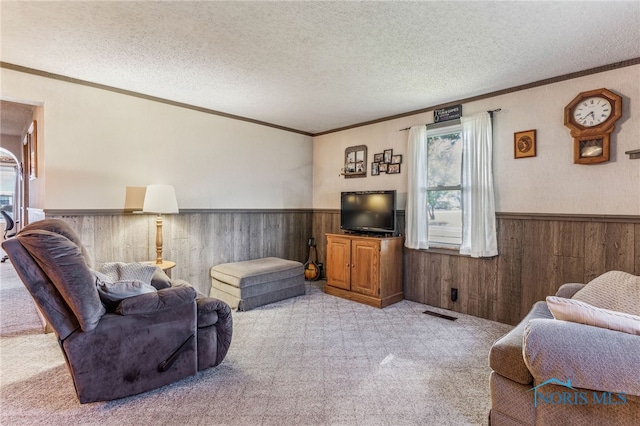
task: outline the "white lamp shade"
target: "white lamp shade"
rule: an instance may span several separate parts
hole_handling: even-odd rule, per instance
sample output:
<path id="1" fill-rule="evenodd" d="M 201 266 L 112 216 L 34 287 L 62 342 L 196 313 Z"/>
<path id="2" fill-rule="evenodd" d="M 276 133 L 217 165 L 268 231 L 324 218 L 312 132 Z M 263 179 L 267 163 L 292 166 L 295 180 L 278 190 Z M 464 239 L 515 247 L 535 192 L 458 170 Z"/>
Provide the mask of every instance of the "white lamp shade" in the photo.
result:
<path id="1" fill-rule="evenodd" d="M 148 185 L 146 191 L 143 207 L 143 212 L 147 213 L 166 214 L 175 214 L 179 213 L 174 187 L 170 185 Z"/>

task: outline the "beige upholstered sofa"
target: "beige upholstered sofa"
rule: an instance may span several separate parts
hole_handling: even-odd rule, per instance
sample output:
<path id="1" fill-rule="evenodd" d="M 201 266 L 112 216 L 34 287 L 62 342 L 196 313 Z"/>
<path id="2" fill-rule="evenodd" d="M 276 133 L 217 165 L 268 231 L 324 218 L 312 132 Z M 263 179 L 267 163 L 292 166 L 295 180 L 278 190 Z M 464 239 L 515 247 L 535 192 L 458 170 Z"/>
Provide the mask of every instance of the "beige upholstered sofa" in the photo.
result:
<path id="1" fill-rule="evenodd" d="M 536 303 L 526 317 L 510 332 L 494 343 L 489 356 L 492 372 L 490 378 L 492 405 L 490 416 L 491 425 L 640 425 L 640 277 L 618 271 L 610 271 L 586 284 L 564 284 L 554 297 Z"/>

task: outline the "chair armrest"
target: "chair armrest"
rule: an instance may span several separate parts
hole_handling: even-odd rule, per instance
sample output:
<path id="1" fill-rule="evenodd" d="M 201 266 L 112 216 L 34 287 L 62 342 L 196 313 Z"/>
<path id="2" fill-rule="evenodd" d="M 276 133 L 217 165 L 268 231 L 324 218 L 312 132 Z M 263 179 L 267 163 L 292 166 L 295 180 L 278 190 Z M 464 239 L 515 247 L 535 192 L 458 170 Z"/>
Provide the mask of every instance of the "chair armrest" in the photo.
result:
<path id="1" fill-rule="evenodd" d="M 196 301 L 198 309 L 198 344 L 199 356 L 198 361 L 200 370 L 218 365 L 223 361 L 229 349 L 231 343 L 233 328 L 233 321 L 231 309 L 228 304 L 218 299 L 199 295 Z"/>
<path id="2" fill-rule="evenodd" d="M 497 373 L 511 380 L 521 384 L 527 385 L 533 383 L 533 378 L 526 366 L 523 359 L 523 336 L 525 327 L 529 321 L 538 318 L 553 318 L 547 307 L 546 302 L 541 301 L 535 303 L 527 315 L 510 331 L 495 342 L 490 349 L 489 358 L 490 367 Z"/>
<path id="3" fill-rule="evenodd" d="M 197 309 L 198 347 L 198 370 L 203 370 L 220 364 L 224 359 L 229 349 L 231 343 L 233 328 L 233 322 L 232 311 L 228 304 L 223 301 L 198 293 L 196 300 Z M 173 288 L 192 288 L 188 282 L 181 280 L 175 280 L 171 282 Z"/>
<path id="4" fill-rule="evenodd" d="M 198 315 L 198 327 L 201 328 L 207 327 L 217 323 L 220 317 L 225 317 L 225 309 L 229 309 L 225 303 L 217 299 L 199 295 L 196 300 Z"/>
<path id="5" fill-rule="evenodd" d="M 232 317 L 231 310 L 228 304 L 218 299 L 206 296 L 195 290 L 197 294 L 196 300 L 198 316 L 198 328 L 203 328 L 217 324 L 221 324 L 224 329 L 232 327 Z M 188 282 L 181 280 L 174 280 L 172 283 L 172 288 L 193 288 Z"/>
<path id="6" fill-rule="evenodd" d="M 585 286 L 585 284 L 575 283 L 566 283 L 561 286 L 555 294 L 557 297 L 561 297 L 569 299 L 576 293 Z"/>
<path id="7" fill-rule="evenodd" d="M 172 309 L 179 306 L 193 302 L 196 298 L 197 294 L 196 290 L 191 287 L 171 287 L 152 293 L 148 293 L 128 298 L 121 301 L 115 312 L 122 315 L 150 314 L 164 310 Z"/>
<path id="8" fill-rule="evenodd" d="M 570 378 L 572 386 L 585 389 L 621 393 L 640 396 L 640 380 L 637 375 L 640 368 L 640 336 L 571 322 L 551 319 L 533 319 L 527 325 L 524 332 L 524 344 L 523 351 L 525 364 L 538 384 L 553 378 L 564 381 Z"/>

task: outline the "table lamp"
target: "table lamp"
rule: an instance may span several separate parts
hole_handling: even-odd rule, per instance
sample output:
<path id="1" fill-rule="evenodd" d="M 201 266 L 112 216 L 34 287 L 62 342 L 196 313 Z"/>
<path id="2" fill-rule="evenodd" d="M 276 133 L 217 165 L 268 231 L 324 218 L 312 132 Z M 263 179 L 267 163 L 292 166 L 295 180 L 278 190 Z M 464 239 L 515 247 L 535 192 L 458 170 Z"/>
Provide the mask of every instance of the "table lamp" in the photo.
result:
<path id="1" fill-rule="evenodd" d="M 146 191 L 143 207 L 143 212 L 157 214 L 156 221 L 156 264 L 163 264 L 162 255 L 163 246 L 162 229 L 163 220 L 161 214 L 175 214 L 179 213 L 174 187 L 170 185 L 148 185 Z"/>

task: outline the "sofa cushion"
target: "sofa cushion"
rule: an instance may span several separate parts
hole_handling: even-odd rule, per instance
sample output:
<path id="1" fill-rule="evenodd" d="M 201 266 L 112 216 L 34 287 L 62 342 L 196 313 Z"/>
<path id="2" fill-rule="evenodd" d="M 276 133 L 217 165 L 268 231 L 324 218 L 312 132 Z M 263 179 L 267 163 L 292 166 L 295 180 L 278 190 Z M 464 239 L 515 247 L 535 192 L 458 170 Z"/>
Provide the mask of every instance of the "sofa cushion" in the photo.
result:
<path id="1" fill-rule="evenodd" d="M 529 321 L 533 319 L 542 318 L 552 319 L 553 318 L 545 302 L 540 301 L 534 304 L 532 308 L 525 318 L 513 329 L 493 344 L 489 356 L 489 362 L 492 369 L 503 376 L 521 384 L 527 385 L 532 383 L 533 378 L 524 361 L 523 354 L 523 337 L 525 328 Z"/>
<path id="2" fill-rule="evenodd" d="M 622 271 L 609 271 L 591 281 L 574 295 L 571 299 L 579 300 L 595 307 L 629 314 L 633 315 L 640 316 L 640 276 L 636 276 Z"/>
<path id="3" fill-rule="evenodd" d="M 151 285 L 158 290 L 171 287 L 171 280 L 165 272 L 161 268 L 156 266 L 155 271 L 151 279 Z"/>
<path id="4" fill-rule="evenodd" d="M 103 264 L 102 264 L 98 271 L 106 276 L 108 280 L 112 282 L 119 281 L 129 281 L 133 280 L 140 281 L 146 284 L 151 284 L 152 278 L 158 268 L 154 265 L 145 263 L 135 262 L 128 263 L 122 262 L 108 262 Z"/>
<path id="5" fill-rule="evenodd" d="M 598 308 L 584 302 L 578 300 L 561 298 L 554 296 L 548 296 L 546 299 L 548 306 L 555 319 L 573 322 L 633 334 L 640 335 L 640 316 Z"/>
<path id="6" fill-rule="evenodd" d="M 151 285 L 153 276 L 158 269 L 156 266 L 143 263 L 108 262 L 103 264 L 99 271 L 92 271 L 96 278 L 96 284 L 101 300 L 106 306 L 108 311 L 113 312 L 117 307 L 121 300 L 138 295 L 155 292 L 158 290 Z"/>
<path id="7" fill-rule="evenodd" d="M 638 365 L 640 365 L 640 338 L 636 335 L 609 330 L 604 328 L 588 326 L 572 322 L 549 319 L 534 319 L 529 321 L 524 333 L 524 358 L 536 384 L 540 384 L 552 378 L 563 380 L 570 379 L 573 387 L 603 392 L 622 393 L 640 396 L 640 382 L 638 378 Z M 575 405 L 575 409 L 583 409 L 582 405 Z M 560 408 L 565 405 L 548 405 Z M 591 424 L 605 424 L 596 422 Z"/>
<path id="8" fill-rule="evenodd" d="M 83 331 L 89 331 L 94 329 L 106 311 L 100 299 L 95 283 L 95 278 L 89 269 L 79 246 L 66 237 L 57 233 L 43 230 L 23 230 L 16 238 L 28 251 L 49 278 L 76 317 Z"/>
<path id="9" fill-rule="evenodd" d="M 156 288 L 150 285 L 137 280 L 111 282 L 102 280 L 98 276 L 97 286 L 98 292 L 101 300 L 111 312 L 115 310 L 120 302 L 124 299 L 147 293 L 153 293 L 157 292 Z"/>

